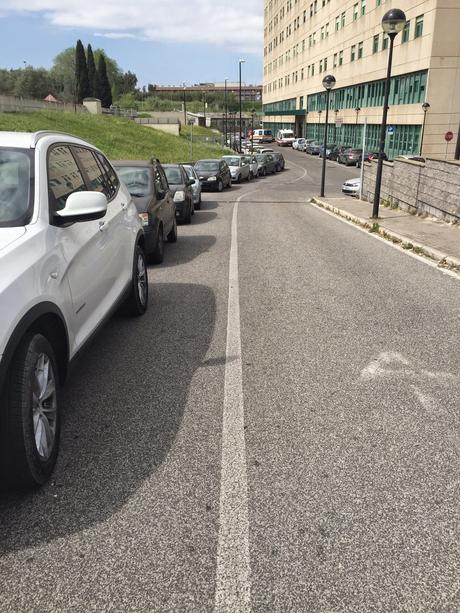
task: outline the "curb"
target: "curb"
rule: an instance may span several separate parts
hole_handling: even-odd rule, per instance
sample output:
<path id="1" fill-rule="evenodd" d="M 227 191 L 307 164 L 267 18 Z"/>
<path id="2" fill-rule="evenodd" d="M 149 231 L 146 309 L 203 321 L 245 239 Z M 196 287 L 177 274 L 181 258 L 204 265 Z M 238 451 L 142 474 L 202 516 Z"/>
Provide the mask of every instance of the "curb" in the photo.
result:
<path id="1" fill-rule="evenodd" d="M 374 233 L 387 240 L 400 245 L 403 249 L 411 250 L 418 254 L 426 257 L 437 262 L 439 267 L 453 270 L 460 273 L 460 259 L 450 256 L 424 244 L 416 242 L 406 237 L 383 227 L 378 221 L 379 225 L 379 229 L 369 233 Z M 334 206 L 327 202 L 316 197 L 313 197 L 308 201 L 329 211 L 370 231 L 372 227 L 372 221 L 357 216 Z"/>

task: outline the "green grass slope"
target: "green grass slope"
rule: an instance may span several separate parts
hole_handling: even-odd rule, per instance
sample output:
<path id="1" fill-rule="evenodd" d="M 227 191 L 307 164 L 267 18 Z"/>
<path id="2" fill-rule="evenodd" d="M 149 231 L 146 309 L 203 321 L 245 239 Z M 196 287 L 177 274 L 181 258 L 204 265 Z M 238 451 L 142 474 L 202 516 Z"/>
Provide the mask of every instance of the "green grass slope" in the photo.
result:
<path id="1" fill-rule="evenodd" d="M 51 130 L 63 132 L 82 138 L 98 147 L 111 159 L 148 159 L 154 156 L 164 163 L 175 162 L 185 162 L 194 159 L 219 157 L 228 151 L 216 146 L 197 142 L 193 144 L 193 159 L 191 153 L 188 128 L 180 137 L 173 136 L 151 128 L 139 125 L 128 119 L 108 116 L 100 116 L 78 113 L 66 113 L 54 111 L 48 112 L 18 113 L 0 113 L 0 131 L 22 131 L 31 132 L 39 130 Z"/>

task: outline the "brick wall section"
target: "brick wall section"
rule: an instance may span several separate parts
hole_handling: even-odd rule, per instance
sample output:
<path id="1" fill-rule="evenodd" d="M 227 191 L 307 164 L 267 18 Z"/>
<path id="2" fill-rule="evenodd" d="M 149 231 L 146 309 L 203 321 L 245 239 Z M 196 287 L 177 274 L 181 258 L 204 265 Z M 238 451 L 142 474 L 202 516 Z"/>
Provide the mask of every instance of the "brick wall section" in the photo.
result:
<path id="1" fill-rule="evenodd" d="M 392 162 L 384 162 L 382 176 L 381 199 L 398 204 L 401 209 L 406 209 L 418 214 L 425 213 L 441 218 L 447 221 L 460 223 L 460 162 L 431 159 L 427 159 L 425 164 L 406 160 L 396 160 Z M 363 197 L 372 203 L 375 187 L 377 162 L 372 162 L 364 166 Z"/>

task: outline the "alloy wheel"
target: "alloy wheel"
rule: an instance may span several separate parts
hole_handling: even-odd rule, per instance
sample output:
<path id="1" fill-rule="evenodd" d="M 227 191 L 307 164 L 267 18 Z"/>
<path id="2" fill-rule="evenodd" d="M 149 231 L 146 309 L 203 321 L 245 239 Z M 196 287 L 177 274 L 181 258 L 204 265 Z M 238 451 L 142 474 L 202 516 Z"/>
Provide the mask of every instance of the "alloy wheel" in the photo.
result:
<path id="1" fill-rule="evenodd" d="M 48 355 L 41 353 L 38 357 L 35 367 L 32 389 L 32 410 L 33 416 L 34 438 L 36 449 L 40 457 L 43 461 L 47 461 L 51 456 L 54 446 L 56 437 L 57 417 L 57 403 L 56 380 L 52 363 Z"/>

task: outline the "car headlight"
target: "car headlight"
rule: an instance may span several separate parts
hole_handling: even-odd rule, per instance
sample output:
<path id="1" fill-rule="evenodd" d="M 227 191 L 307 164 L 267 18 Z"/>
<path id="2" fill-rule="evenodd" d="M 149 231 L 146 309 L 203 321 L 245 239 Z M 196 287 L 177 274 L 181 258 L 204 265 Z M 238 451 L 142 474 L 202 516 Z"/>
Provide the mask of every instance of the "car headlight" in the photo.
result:
<path id="1" fill-rule="evenodd" d="M 213 176 L 210 177 L 209 176 L 207 180 L 210 181 L 216 181 L 217 179 L 217 177 Z"/>
<path id="2" fill-rule="evenodd" d="M 145 213 L 139 213 L 139 217 L 141 220 L 143 226 L 148 226 L 149 224 L 149 215 L 146 211 Z"/>
<path id="3" fill-rule="evenodd" d="M 180 202 L 185 200 L 185 193 L 183 190 L 179 190 L 175 192 L 174 197 L 174 202 Z"/>

